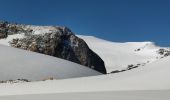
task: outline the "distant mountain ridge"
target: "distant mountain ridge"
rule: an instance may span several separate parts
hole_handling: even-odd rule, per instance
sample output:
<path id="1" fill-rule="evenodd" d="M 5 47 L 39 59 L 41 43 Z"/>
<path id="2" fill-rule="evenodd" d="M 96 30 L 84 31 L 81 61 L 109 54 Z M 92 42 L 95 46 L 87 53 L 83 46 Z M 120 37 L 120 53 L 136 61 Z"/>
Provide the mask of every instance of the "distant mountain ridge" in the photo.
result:
<path id="1" fill-rule="evenodd" d="M 106 69 L 107 69 L 107 73 L 117 73 L 126 71 L 131 70 L 135 68 L 142 67 L 148 65 L 148 64 L 157 62 L 157 61 L 170 55 L 170 48 L 168 47 L 162 47 L 158 46 L 153 42 L 148 41 L 142 42 L 122 42 L 124 43 L 118 42 L 113 42 L 105 40 L 92 36 L 76 35 L 79 37 L 83 39 L 84 39 L 91 49 L 95 52 L 104 60 Z"/>

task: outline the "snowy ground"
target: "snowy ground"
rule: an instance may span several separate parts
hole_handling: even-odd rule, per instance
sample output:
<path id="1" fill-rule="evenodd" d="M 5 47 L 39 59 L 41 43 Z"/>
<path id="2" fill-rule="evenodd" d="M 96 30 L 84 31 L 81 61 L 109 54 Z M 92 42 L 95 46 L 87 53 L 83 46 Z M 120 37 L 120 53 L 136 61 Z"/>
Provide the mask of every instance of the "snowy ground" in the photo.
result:
<path id="1" fill-rule="evenodd" d="M 10 79 L 27 78 L 33 80 L 40 80 L 45 77 L 57 76 L 55 78 L 70 78 L 72 79 L 52 80 L 35 82 L 21 83 L 6 83 L 0 84 L 0 100 L 31 100 L 29 99 L 37 100 L 58 99 L 67 100 L 65 99 L 74 100 L 85 100 L 89 99 L 98 100 L 155 100 L 170 100 L 170 82 L 169 78 L 170 74 L 170 56 L 163 58 L 156 52 L 163 47 L 156 46 L 151 42 L 133 42 L 119 43 L 111 42 L 99 39 L 94 37 L 88 36 L 79 36 L 82 38 L 88 43 L 89 47 L 99 55 L 105 62 L 107 69 L 108 73 L 114 70 L 124 69 L 130 64 L 145 64 L 139 67 L 132 70 L 128 70 L 121 73 L 102 75 L 99 73 L 83 66 L 67 61 L 60 59 L 40 54 L 22 50 L 0 45 L 1 52 L 0 53 L 1 58 L 0 59 L 1 68 L 0 73 L 0 79 Z M 81 77 L 83 76 L 91 76 L 89 77 Z"/>
<path id="2" fill-rule="evenodd" d="M 159 90 L 157 91 L 120 91 L 104 92 L 96 92 L 80 93 L 64 93 L 48 94 L 25 95 L 9 96 L 2 96 L 1 95 L 0 100 L 169 100 L 170 98 L 170 90 Z"/>
<path id="3" fill-rule="evenodd" d="M 40 80 L 44 80 L 49 78 L 60 79 L 66 78 L 81 77 L 96 75 L 100 75 L 100 73 L 91 69 L 72 62 L 71 62 L 61 59 L 54 57 L 49 56 L 28 51 L 23 50 L 10 47 L 6 46 L 0 45 L 0 81 L 10 80 L 23 79 L 27 79 L 31 81 Z"/>
<path id="4" fill-rule="evenodd" d="M 169 90 L 170 88 L 170 79 L 169 81 L 170 71 L 170 56 L 166 58 L 161 60 L 154 63 L 148 64 L 148 65 L 144 67 L 140 67 L 132 70 L 121 73 L 104 75 L 95 76 L 79 78 L 69 79 L 60 80 L 56 80 L 41 82 L 31 82 L 25 83 L 5 84 L 0 84 L 0 95 L 12 95 L 33 94 L 39 94 L 43 93 L 45 94 L 58 93 L 62 93 L 83 92 L 93 92 L 114 91 L 125 91 L 146 90 Z"/>

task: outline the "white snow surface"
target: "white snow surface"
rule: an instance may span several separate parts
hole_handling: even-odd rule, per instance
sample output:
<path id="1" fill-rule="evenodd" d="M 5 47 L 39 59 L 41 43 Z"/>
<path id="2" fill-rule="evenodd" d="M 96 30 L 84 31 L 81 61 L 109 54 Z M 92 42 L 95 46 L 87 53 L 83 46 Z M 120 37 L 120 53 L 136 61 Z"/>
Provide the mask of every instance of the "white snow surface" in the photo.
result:
<path id="1" fill-rule="evenodd" d="M 126 42 L 122 43 L 116 42 L 112 42 L 101 39 L 92 36 L 76 35 L 79 37 L 83 39 L 94 52 L 95 52 L 104 60 L 107 71 L 109 73 L 115 70 L 121 70 L 127 68 L 127 66 L 133 64 L 133 65 L 140 64 L 142 65 L 143 64 L 151 63 L 157 60 L 160 56 L 157 52 L 161 47 L 156 46 L 153 42 Z M 138 49 L 140 49 L 140 51 L 135 51 Z"/>
<path id="2" fill-rule="evenodd" d="M 105 92 L 95 92 L 77 93 L 64 93 L 46 94 L 39 94 L 23 95 L 5 96 L 0 96 L 0 100 L 169 100 L 170 98 L 169 93 L 170 95 L 170 91 L 166 90 L 160 90 L 156 91 L 117 91 Z"/>
<path id="3" fill-rule="evenodd" d="M 100 56 L 104 60 L 106 67 L 108 73 L 115 70 L 119 70 L 127 68 L 128 65 L 133 64 L 143 64 L 145 65 L 134 69 L 114 74 L 101 75 L 101 74 L 97 72 L 85 67 L 62 59 L 56 58 L 41 54 L 35 53 L 14 48 L 0 45 L 1 52 L 0 53 L 1 58 L 0 59 L 0 80 L 11 80 L 19 79 L 38 80 L 42 80 L 48 78 L 53 77 L 57 79 L 61 79 L 63 80 L 52 80 L 36 82 L 20 83 L 4 83 L 0 84 L 0 96 L 9 95 L 13 95 L 36 94 L 41 94 L 41 96 L 45 96 L 42 94 L 54 94 L 55 96 L 59 93 L 83 93 L 96 92 L 100 94 L 99 92 L 103 92 L 122 91 L 147 91 L 153 90 L 154 91 L 170 91 L 170 82 L 169 78 L 170 74 L 170 57 L 166 57 L 161 59 L 156 59 L 160 57 L 160 56 L 157 52 L 161 47 L 156 46 L 153 42 L 128 42 L 122 43 L 112 42 L 104 40 L 91 36 L 87 36 L 77 35 L 86 41 L 90 48 Z M 8 45 L 7 43 L 12 39 L 0 40 L 0 44 Z M 156 100 L 157 98 L 153 99 L 151 95 L 150 99 L 141 99 L 142 97 L 139 92 L 140 97 L 132 100 L 139 100 L 137 99 L 146 100 Z M 126 95 L 121 93 L 121 94 L 123 96 L 117 97 L 119 98 Z M 15 38 L 18 36 L 13 36 L 10 38 Z M 164 92 L 160 92 L 158 94 L 164 94 Z M 34 30 L 42 30 L 38 28 Z M 37 34 L 41 34 L 42 32 L 38 33 L 34 32 Z M 64 78 L 72 78 L 70 79 L 63 79 Z M 89 77 L 82 77 L 84 76 L 91 76 Z M 43 30 L 44 33 L 47 30 Z M 47 95 L 48 98 L 51 95 Z M 121 100 L 127 100 L 125 98 Z M 135 51 L 139 49 L 139 51 Z"/>
<path id="4" fill-rule="evenodd" d="M 170 81 L 168 76 L 170 76 L 170 61 L 170 56 L 166 58 L 162 59 L 154 63 L 149 64 L 143 67 L 141 67 L 128 71 L 122 73 L 103 75 L 95 76 L 79 78 L 70 79 L 58 80 L 47 81 L 37 82 L 24 83 L 8 84 L 0 84 L 0 95 L 11 95 L 32 94 L 42 94 L 59 93 L 63 93 L 84 92 L 94 92 L 115 91 L 128 91 L 149 90 L 169 90 L 170 88 Z"/>
<path id="5" fill-rule="evenodd" d="M 0 80 L 3 81 L 10 80 L 23 79 L 27 79 L 31 81 L 49 79 L 47 78 L 61 79 L 77 77 L 82 77 L 94 75 L 100 75 L 100 73 L 95 71 L 91 69 L 72 62 L 67 61 L 62 59 L 41 54 L 28 51 L 15 48 L 14 48 L 7 46 L 0 45 Z"/>

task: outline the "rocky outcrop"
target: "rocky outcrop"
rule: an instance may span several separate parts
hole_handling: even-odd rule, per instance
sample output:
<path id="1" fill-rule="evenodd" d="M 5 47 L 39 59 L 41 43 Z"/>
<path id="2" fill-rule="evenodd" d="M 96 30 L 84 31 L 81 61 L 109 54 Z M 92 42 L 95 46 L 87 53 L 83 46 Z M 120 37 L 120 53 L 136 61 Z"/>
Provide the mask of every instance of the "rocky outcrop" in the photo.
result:
<path id="1" fill-rule="evenodd" d="M 95 53 L 91 50 L 85 42 L 85 41 L 81 39 L 74 35 L 74 34 L 71 30 L 66 27 L 59 27 L 51 26 L 52 27 L 39 26 L 41 27 L 24 25 L 14 24 L 9 24 L 5 26 L 6 31 L 2 33 L 2 38 L 6 38 L 8 34 L 19 34 L 24 33 L 24 37 L 22 38 L 14 38 L 11 42 L 10 40 L 10 45 L 14 47 L 32 51 L 48 55 L 61 58 L 64 59 L 83 65 L 98 71 L 105 74 L 106 72 L 105 66 L 103 60 Z M 40 34 L 35 34 L 35 33 L 39 33 Z M 6 36 L 4 35 L 3 34 L 6 34 Z M 0 29 L 4 29 L 2 28 L 0 28 Z M 42 35 L 41 33 L 42 30 Z"/>
<path id="2" fill-rule="evenodd" d="M 161 55 L 161 59 L 162 58 L 170 56 L 170 48 L 162 48 L 158 50 L 157 53 Z"/>
<path id="3" fill-rule="evenodd" d="M 7 30 L 9 29 L 6 28 L 8 23 L 4 21 L 0 21 L 0 40 L 2 38 L 6 38 L 7 36 Z"/>

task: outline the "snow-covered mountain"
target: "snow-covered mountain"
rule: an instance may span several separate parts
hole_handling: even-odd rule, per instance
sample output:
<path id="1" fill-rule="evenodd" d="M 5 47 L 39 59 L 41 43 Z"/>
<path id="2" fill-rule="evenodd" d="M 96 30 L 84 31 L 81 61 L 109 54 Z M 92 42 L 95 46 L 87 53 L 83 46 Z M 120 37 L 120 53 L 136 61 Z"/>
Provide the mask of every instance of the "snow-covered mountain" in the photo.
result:
<path id="1" fill-rule="evenodd" d="M 139 67 L 142 67 L 150 63 L 152 63 L 170 55 L 170 48 L 156 46 L 155 43 L 151 42 L 126 42 L 124 43 L 112 42 L 100 39 L 92 36 L 87 36 L 79 35 L 77 36 L 83 39 L 84 39 L 91 49 L 95 52 L 104 60 L 107 71 L 107 73 L 111 73 L 109 72 L 115 73 L 123 71 L 128 70 Z"/>
<path id="2" fill-rule="evenodd" d="M 106 67 L 113 70 L 121 69 L 125 69 L 127 64 L 141 64 L 147 61 L 149 61 L 141 66 L 120 73 L 116 73 L 104 75 L 100 75 L 100 73 L 73 63 L 59 59 L 48 56 L 21 50 L 16 49 L 11 47 L 1 46 L 2 53 L 1 54 L 2 58 L 8 59 L 8 61 L 3 59 L 0 63 L 5 65 L 5 61 L 8 62 L 9 60 L 14 63 L 6 64 L 9 65 L 1 68 L 4 69 L 10 67 L 7 66 L 16 65 L 22 62 L 16 63 L 22 59 L 23 59 L 24 66 L 22 66 L 15 68 L 10 72 L 12 76 L 16 75 L 15 69 L 17 73 L 20 72 L 17 77 L 22 76 L 27 76 L 28 79 L 33 73 L 34 78 L 37 78 L 32 71 L 41 71 L 44 72 L 43 70 L 47 71 L 51 74 L 53 73 L 58 75 L 55 76 L 67 75 L 68 78 L 71 75 L 78 77 L 85 74 L 88 76 L 91 75 L 98 75 L 100 76 L 95 76 L 79 78 L 72 79 L 58 80 L 35 82 L 11 84 L 0 84 L 0 95 L 4 95 L 37 94 L 46 93 L 44 94 L 55 93 L 60 93 L 83 92 L 95 92 L 110 91 L 114 91 L 149 90 L 166 90 L 170 89 L 170 82 L 168 78 L 170 70 L 170 60 L 168 48 L 159 47 L 154 45 L 154 43 L 150 42 L 134 42 L 120 43 L 110 42 L 93 37 L 89 36 L 79 36 L 82 38 L 88 43 L 90 47 L 100 55 L 104 60 L 106 64 L 108 64 L 106 58 L 110 58 L 110 64 L 114 66 L 108 66 Z M 64 66 L 64 67 L 54 67 L 50 64 L 54 65 L 56 64 Z M 46 69 L 38 69 L 44 66 L 50 66 L 48 65 L 52 66 Z M 3 73 L 0 77 L 5 77 L 10 75 L 4 74 L 6 73 L 0 72 Z M 21 52 L 20 56 L 13 55 Z M 39 77 L 44 75 L 40 73 L 38 76 Z M 119 67 L 113 68 L 119 64 L 120 68 Z M 117 59 L 114 63 L 114 60 L 117 56 Z M 37 64 L 38 61 L 42 63 Z M 31 64 L 34 66 L 30 67 L 30 65 Z M 11 53 L 15 51 L 17 53 Z M 74 71 L 78 69 L 80 71 Z M 103 48 L 101 48 L 101 43 L 102 45 Z M 55 69 L 56 68 L 56 71 L 52 71 Z M 34 65 L 35 61 L 37 63 Z M 125 66 L 120 66 L 124 64 Z M 107 52 L 103 52 L 106 50 Z M 11 56 L 7 56 L 7 54 Z M 70 67 L 68 71 L 68 67 Z M 66 73 L 62 73 L 66 71 Z M 18 90 L 22 89 L 22 91 Z"/>
<path id="3" fill-rule="evenodd" d="M 170 82 L 167 77 L 170 76 L 170 47 L 161 47 L 152 42 L 127 42 L 121 43 L 108 41 L 91 36 L 75 35 L 66 27 L 44 26 L 23 25 L 17 24 L 7 24 L 7 26 L 0 25 L 0 96 L 15 95 L 20 95 L 30 94 L 33 95 L 27 98 L 29 100 L 35 98 L 41 97 L 42 100 L 47 100 L 41 96 L 49 97 L 55 99 L 62 93 L 66 98 L 66 93 L 72 94 L 74 95 L 70 97 L 74 100 L 76 94 L 81 98 L 81 96 L 77 93 L 87 94 L 86 97 L 91 95 L 100 100 L 110 98 L 107 100 L 112 100 L 114 95 L 119 100 L 137 100 L 135 99 L 130 99 L 129 94 L 126 98 L 122 97 L 129 92 L 132 98 L 135 94 L 137 98 L 139 97 L 150 100 L 148 99 L 148 93 L 152 93 L 149 96 L 153 99 L 152 95 L 157 96 L 154 100 L 163 100 L 159 98 L 164 98 L 168 100 L 170 91 Z M 102 74 L 99 72 L 106 73 L 106 69 L 108 74 Z M 76 62 L 76 58 L 82 62 Z M 58 53 L 60 55 L 51 55 Z M 81 65 L 89 66 L 85 67 Z M 18 98 L 13 100 L 19 100 Z M 76 63 L 70 62 L 73 61 Z M 82 65 L 76 64 L 79 63 Z"/>
<path id="4" fill-rule="evenodd" d="M 105 74 L 107 69 L 107 73 L 115 73 L 122 72 L 146 65 L 153 62 L 170 55 L 170 49 L 168 48 L 160 47 L 155 45 L 155 43 L 151 42 L 128 42 L 122 43 L 112 42 L 104 40 L 91 36 L 76 35 L 79 37 L 76 37 L 73 32 L 69 29 L 65 27 L 53 26 L 41 26 L 29 25 L 17 24 L 13 24 L 6 22 L 1 22 L 0 24 L 1 26 L 0 31 L 2 31 L 1 34 L 0 44 L 11 46 L 22 49 L 32 51 L 49 55 L 61 58 L 81 64 L 89 67 L 98 71 Z M 101 57 L 102 59 L 99 58 Z"/>

